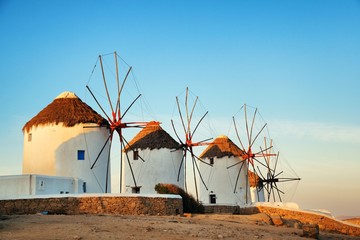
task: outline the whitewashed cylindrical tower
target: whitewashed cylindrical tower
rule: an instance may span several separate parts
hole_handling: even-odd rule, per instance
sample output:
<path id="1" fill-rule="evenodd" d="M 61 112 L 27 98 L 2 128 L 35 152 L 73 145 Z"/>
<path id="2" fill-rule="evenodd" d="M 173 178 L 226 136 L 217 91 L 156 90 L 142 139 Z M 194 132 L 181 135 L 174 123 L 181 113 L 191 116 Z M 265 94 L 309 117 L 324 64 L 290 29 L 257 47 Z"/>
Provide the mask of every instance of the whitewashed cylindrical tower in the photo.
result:
<path id="1" fill-rule="evenodd" d="M 199 199 L 202 203 L 207 204 L 236 205 L 241 205 L 246 203 L 246 196 L 249 203 L 250 197 L 249 187 L 247 188 L 246 178 L 247 162 L 242 159 L 243 152 L 226 136 L 219 136 L 207 147 L 199 157 L 212 166 L 209 166 L 205 164 L 199 163 L 200 171 L 208 189 L 198 180 L 199 194 Z"/>
<path id="2" fill-rule="evenodd" d="M 249 170 L 248 172 L 249 184 L 250 185 L 251 201 L 252 203 L 261 202 L 265 202 L 264 189 L 263 184 L 261 181 L 261 180 L 258 175 L 253 172 Z"/>
<path id="3" fill-rule="evenodd" d="M 110 189 L 109 177 L 106 179 L 108 166 L 109 150 L 109 144 L 105 144 L 109 135 L 108 122 L 90 107 L 79 99 L 73 92 L 65 92 L 56 97 L 57 98 L 23 126 L 24 139 L 23 174 L 38 174 L 54 176 L 59 176 L 79 178 L 85 182 L 83 188 L 84 192 L 96 193 L 105 192 L 107 180 Z M 103 146 L 105 146 L 92 170 L 91 168 L 100 151 Z"/>
<path id="4" fill-rule="evenodd" d="M 176 141 L 165 131 L 160 127 L 158 122 L 149 122 L 145 128 L 144 128 L 130 141 L 128 146 L 123 150 L 122 177 L 121 189 L 123 193 L 137 193 L 152 194 L 156 193 L 155 189 L 155 185 L 159 183 L 174 184 L 184 189 L 184 176 L 183 167 L 180 172 L 178 180 L 178 174 L 182 158 L 182 149 L 179 148 L 180 144 Z M 129 161 L 133 172 L 133 176 L 130 168 L 127 158 Z"/>

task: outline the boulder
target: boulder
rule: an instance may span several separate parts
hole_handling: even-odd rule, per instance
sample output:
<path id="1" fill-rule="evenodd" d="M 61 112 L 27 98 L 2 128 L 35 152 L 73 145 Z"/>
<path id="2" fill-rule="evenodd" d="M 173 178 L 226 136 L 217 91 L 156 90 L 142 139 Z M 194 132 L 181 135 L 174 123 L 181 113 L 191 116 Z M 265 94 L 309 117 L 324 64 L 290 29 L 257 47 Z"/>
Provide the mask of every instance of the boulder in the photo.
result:
<path id="1" fill-rule="evenodd" d="M 276 226 L 280 226 L 284 224 L 280 216 L 278 215 L 272 215 L 270 216 L 272 223 Z"/>
<path id="2" fill-rule="evenodd" d="M 302 237 L 312 238 L 317 239 L 319 239 L 319 226 L 316 224 L 304 224 L 302 228 L 303 229 L 303 233 Z"/>

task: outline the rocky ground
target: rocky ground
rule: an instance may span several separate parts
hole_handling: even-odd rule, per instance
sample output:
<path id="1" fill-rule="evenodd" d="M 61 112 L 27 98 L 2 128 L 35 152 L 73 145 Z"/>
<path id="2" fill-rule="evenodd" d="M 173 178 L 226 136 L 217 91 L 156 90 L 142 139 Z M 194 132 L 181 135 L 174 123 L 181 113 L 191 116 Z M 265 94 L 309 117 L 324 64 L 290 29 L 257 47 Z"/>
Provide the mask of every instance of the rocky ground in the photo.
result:
<path id="1" fill-rule="evenodd" d="M 352 218 L 344 220 L 346 222 L 353 224 L 359 225 L 360 227 L 360 218 Z"/>
<path id="2" fill-rule="evenodd" d="M 74 240 L 87 239 L 168 239 L 174 240 L 179 239 L 291 239 L 304 239 L 302 236 L 303 232 L 301 224 L 294 222 L 285 222 L 280 226 L 275 226 L 266 214 L 242 215 L 226 215 L 208 214 L 194 215 L 185 217 L 177 216 L 150 216 L 78 215 L 45 215 L 37 214 L 35 215 L 22 215 L 0 216 L 0 239 L 70 239 Z M 325 232 L 320 231 L 320 239 L 360 239 L 360 237 L 355 237 Z"/>

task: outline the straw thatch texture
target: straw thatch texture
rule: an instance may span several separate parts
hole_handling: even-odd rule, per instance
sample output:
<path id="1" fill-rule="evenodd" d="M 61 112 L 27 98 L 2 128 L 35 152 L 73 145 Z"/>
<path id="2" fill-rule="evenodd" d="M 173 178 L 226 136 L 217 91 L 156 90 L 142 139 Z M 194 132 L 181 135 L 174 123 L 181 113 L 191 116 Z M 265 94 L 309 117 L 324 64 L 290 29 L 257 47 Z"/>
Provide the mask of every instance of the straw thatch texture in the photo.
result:
<path id="1" fill-rule="evenodd" d="M 244 155 L 243 151 L 232 142 L 228 137 L 224 136 L 221 136 L 217 138 L 204 150 L 204 152 L 198 157 L 203 158 L 212 158 L 216 157 L 217 158 L 230 157 L 234 156 L 237 157 L 241 157 Z"/>
<path id="2" fill-rule="evenodd" d="M 71 127 L 77 124 L 82 123 L 94 123 L 100 126 L 109 126 L 109 122 L 105 119 L 90 107 L 79 99 L 78 97 L 72 97 L 68 98 L 57 98 L 51 103 L 42 110 L 34 117 L 24 125 L 23 130 L 28 132 L 33 127 L 44 125 L 56 124 L 62 123 L 66 127 Z"/>
<path id="3" fill-rule="evenodd" d="M 248 171 L 248 175 L 249 183 L 250 187 L 261 187 L 262 185 L 261 179 L 260 179 L 258 175 L 253 172 L 249 170 Z"/>
<path id="4" fill-rule="evenodd" d="M 176 141 L 165 131 L 161 128 L 158 122 L 149 122 L 146 126 L 146 127 L 141 130 L 129 143 L 124 150 L 124 151 L 128 151 L 130 149 L 129 144 L 131 147 L 131 149 L 140 149 L 142 150 L 148 148 L 151 150 L 154 149 L 168 148 L 169 149 L 178 149 L 181 145 Z"/>

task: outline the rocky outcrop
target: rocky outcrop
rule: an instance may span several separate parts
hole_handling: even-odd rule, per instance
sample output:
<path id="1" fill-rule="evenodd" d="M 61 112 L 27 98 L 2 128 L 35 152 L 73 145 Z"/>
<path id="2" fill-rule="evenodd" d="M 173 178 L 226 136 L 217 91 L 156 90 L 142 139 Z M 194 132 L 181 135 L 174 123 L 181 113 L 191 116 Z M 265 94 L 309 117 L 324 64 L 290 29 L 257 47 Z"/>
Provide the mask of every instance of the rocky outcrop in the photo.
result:
<path id="1" fill-rule="evenodd" d="M 274 216 L 275 215 L 280 216 L 283 221 L 286 222 L 293 220 L 299 221 L 303 226 L 307 224 L 313 224 L 317 225 L 320 230 L 330 231 L 355 236 L 360 236 L 360 227 L 355 225 L 344 222 L 323 214 L 307 211 L 291 209 L 283 208 L 279 207 L 259 206 L 253 206 L 251 207 L 245 207 L 240 209 L 240 214 L 247 214 L 264 213 L 270 216 Z"/>

